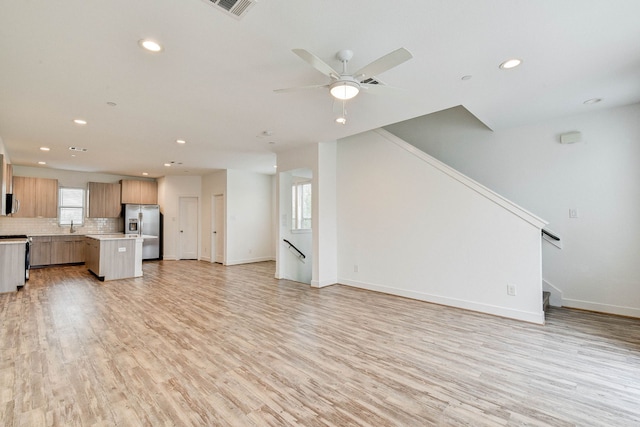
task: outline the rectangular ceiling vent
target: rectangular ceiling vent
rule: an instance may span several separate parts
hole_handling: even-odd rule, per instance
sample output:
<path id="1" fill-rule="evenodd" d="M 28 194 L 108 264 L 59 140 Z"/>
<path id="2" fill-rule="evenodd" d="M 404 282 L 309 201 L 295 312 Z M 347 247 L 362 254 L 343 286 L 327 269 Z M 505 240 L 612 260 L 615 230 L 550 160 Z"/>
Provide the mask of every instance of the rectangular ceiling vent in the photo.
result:
<path id="1" fill-rule="evenodd" d="M 257 0 L 203 0 L 207 2 L 207 3 L 215 5 L 217 9 L 239 20 L 244 17 L 250 8 L 257 3 Z"/>
<path id="2" fill-rule="evenodd" d="M 373 78 L 367 78 L 360 83 L 362 83 L 374 85 L 385 85 L 384 83 L 380 81 Z"/>

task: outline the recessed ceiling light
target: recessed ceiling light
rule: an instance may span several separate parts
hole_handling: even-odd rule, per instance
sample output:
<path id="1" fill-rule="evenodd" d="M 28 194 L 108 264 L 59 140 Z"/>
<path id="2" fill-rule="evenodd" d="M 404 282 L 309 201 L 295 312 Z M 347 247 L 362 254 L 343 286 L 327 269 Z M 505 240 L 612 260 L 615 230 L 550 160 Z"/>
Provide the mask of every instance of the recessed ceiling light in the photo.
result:
<path id="1" fill-rule="evenodd" d="M 148 39 L 141 39 L 143 40 L 139 40 L 139 45 L 146 50 L 157 53 L 158 52 L 162 51 L 162 46 L 158 43 L 152 40 Z"/>
<path id="2" fill-rule="evenodd" d="M 42 161 L 39 161 L 38 164 L 42 165 L 46 165 L 46 162 Z"/>
<path id="3" fill-rule="evenodd" d="M 113 107 L 115 107 L 117 104 L 114 102 L 108 101 L 110 102 L 106 102 L 107 105 Z"/>
<path id="4" fill-rule="evenodd" d="M 277 165 L 273 165 L 275 166 L 273 167 L 277 169 L 278 166 Z"/>
<path id="5" fill-rule="evenodd" d="M 177 139 L 176 142 L 176 143 L 181 144 L 186 144 L 186 140 L 181 139 Z"/>
<path id="6" fill-rule="evenodd" d="M 507 60 L 500 64 L 499 68 L 504 69 L 510 69 L 514 68 L 518 66 L 522 63 L 522 60 L 516 58 L 512 58 Z"/>
<path id="7" fill-rule="evenodd" d="M 344 117 L 339 117 L 335 119 L 336 123 L 344 125 L 346 124 L 346 118 Z"/>
<path id="8" fill-rule="evenodd" d="M 148 176 L 148 173 L 147 172 L 143 172 L 142 175 L 144 176 Z"/>
<path id="9" fill-rule="evenodd" d="M 87 121 L 83 119 L 74 119 L 73 122 L 78 125 L 86 125 L 87 123 Z"/>
<path id="10" fill-rule="evenodd" d="M 461 80 L 466 81 L 471 79 L 473 77 L 470 75 L 466 75 L 462 77 Z"/>
<path id="11" fill-rule="evenodd" d="M 45 146 L 39 148 L 41 149 L 39 150 L 44 151 L 48 151 L 46 152 L 50 151 L 50 148 L 48 147 L 43 147 Z"/>
<path id="12" fill-rule="evenodd" d="M 590 105 L 598 103 L 602 101 L 602 99 L 600 98 L 594 98 L 584 101 L 585 106 L 586 105 Z"/>
<path id="13" fill-rule="evenodd" d="M 165 168 L 166 167 L 170 167 L 171 165 L 171 163 L 164 163 Z"/>

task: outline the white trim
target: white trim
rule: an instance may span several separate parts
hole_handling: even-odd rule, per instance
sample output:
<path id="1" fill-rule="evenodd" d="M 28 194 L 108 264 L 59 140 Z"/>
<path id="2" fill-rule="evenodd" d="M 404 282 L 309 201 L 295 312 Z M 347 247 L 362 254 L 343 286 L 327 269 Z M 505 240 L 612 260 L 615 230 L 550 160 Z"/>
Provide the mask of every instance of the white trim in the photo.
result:
<path id="1" fill-rule="evenodd" d="M 365 283 L 346 279 L 339 279 L 337 283 L 354 287 L 418 300 L 448 306 L 454 307 L 517 320 L 543 325 L 545 322 L 545 316 L 541 306 L 539 312 L 528 312 L 480 303 L 472 301 L 446 297 L 418 292 L 399 289 L 381 285 Z"/>
<path id="2" fill-rule="evenodd" d="M 180 259 L 176 258 L 178 257 L 172 256 L 163 255 L 162 260 L 174 261 L 178 261 Z"/>
<path id="3" fill-rule="evenodd" d="M 310 284 L 311 287 L 318 288 L 322 288 L 333 285 L 338 284 L 337 281 L 333 280 L 326 280 L 320 281 L 316 280 L 312 280 Z"/>
<path id="4" fill-rule="evenodd" d="M 243 259 L 235 260 L 231 261 L 227 261 L 224 265 L 228 266 L 252 263 L 268 261 L 275 261 L 275 258 L 271 256 L 266 256 L 268 257 L 262 257 Z"/>
<path id="5" fill-rule="evenodd" d="M 543 278 L 542 283 L 543 287 L 543 291 L 547 291 L 551 293 L 550 294 L 549 305 L 556 307 L 563 307 L 563 292 L 558 288 Z"/>
<path id="6" fill-rule="evenodd" d="M 516 204 L 503 197 L 461 173 L 392 134 L 384 129 L 377 129 L 372 131 L 422 160 L 450 177 L 454 179 L 486 198 L 534 226 L 541 229 L 549 223 L 533 214 Z"/>
<path id="7" fill-rule="evenodd" d="M 207 256 L 205 256 L 198 259 L 201 261 L 211 262 L 211 257 Z"/>
<path id="8" fill-rule="evenodd" d="M 565 307 L 580 309 L 603 313 L 610 314 L 640 318 L 640 309 L 638 308 L 605 304 L 594 302 L 564 298 L 563 302 Z"/>

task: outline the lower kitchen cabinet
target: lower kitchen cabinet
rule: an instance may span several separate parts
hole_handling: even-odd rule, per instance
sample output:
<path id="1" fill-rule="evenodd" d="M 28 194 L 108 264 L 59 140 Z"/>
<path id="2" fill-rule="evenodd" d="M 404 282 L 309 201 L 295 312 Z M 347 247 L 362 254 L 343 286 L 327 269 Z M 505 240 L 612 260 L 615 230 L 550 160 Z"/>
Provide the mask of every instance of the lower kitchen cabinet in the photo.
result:
<path id="1" fill-rule="evenodd" d="M 30 255 L 30 262 L 31 266 L 42 266 L 51 264 L 51 236 L 34 236 L 31 238 Z"/>
<path id="2" fill-rule="evenodd" d="M 36 236 L 32 237 L 31 252 L 31 266 L 42 266 L 62 264 L 84 263 L 84 236 L 65 236 Z"/>
<path id="3" fill-rule="evenodd" d="M 70 236 L 60 237 L 56 236 L 52 237 L 51 254 L 51 264 L 61 264 L 80 263 L 84 262 L 84 238 L 81 236 Z"/>

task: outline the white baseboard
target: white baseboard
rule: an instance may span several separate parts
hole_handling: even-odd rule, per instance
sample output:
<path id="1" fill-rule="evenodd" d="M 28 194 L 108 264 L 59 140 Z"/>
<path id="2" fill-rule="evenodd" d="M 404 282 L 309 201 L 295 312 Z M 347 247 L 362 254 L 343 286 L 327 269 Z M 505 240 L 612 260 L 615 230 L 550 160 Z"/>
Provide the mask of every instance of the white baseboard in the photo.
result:
<path id="1" fill-rule="evenodd" d="M 512 319 L 538 324 L 544 324 L 544 313 L 541 306 L 539 312 L 528 312 L 480 303 L 472 301 L 458 299 L 399 289 L 381 285 L 365 283 L 346 279 L 339 279 L 338 283 L 358 288 L 385 293 L 432 303 L 459 308 Z"/>
<path id="2" fill-rule="evenodd" d="M 275 261 L 275 257 L 255 257 L 257 258 L 252 258 L 227 261 L 224 265 L 228 266 L 252 263 L 270 261 Z"/>
<path id="3" fill-rule="evenodd" d="M 200 257 L 199 260 L 202 261 L 211 262 L 211 258 L 207 256 L 205 257 Z"/>
<path id="4" fill-rule="evenodd" d="M 617 315 L 640 318 L 640 309 L 638 308 L 599 303 L 573 299 L 565 299 L 563 301 L 565 307 L 573 308 Z"/>
<path id="5" fill-rule="evenodd" d="M 557 307 L 562 307 L 564 304 L 563 292 L 558 288 L 546 280 L 544 278 L 542 281 L 543 286 L 543 290 L 550 292 L 549 306 Z"/>
<path id="6" fill-rule="evenodd" d="M 311 287 L 320 288 L 321 288 L 337 284 L 338 283 L 336 279 L 332 280 L 325 280 L 321 281 L 313 280 L 311 282 Z"/>
<path id="7" fill-rule="evenodd" d="M 178 258 L 174 256 L 169 256 L 165 255 L 161 258 L 164 260 L 176 261 L 179 260 Z"/>

